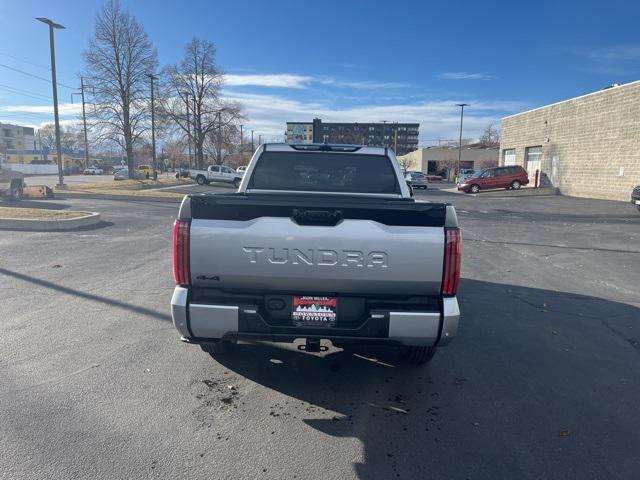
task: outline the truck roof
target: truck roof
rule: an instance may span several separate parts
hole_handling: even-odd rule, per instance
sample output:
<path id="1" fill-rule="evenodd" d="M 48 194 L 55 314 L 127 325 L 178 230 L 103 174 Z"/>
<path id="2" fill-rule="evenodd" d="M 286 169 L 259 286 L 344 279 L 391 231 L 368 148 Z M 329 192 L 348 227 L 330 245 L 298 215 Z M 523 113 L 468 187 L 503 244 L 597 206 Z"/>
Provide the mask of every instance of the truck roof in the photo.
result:
<path id="1" fill-rule="evenodd" d="M 388 147 L 376 147 L 359 144 L 340 144 L 318 143 L 266 143 L 261 145 L 264 147 L 264 151 L 317 151 L 340 152 L 359 154 L 368 154 L 387 155 L 390 151 Z"/>

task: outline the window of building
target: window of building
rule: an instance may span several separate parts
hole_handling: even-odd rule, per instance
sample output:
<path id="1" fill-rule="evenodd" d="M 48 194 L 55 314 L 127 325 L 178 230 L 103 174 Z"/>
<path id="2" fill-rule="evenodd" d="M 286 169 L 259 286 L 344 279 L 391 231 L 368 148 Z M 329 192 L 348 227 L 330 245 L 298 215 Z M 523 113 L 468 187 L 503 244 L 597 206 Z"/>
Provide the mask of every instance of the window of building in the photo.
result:
<path id="1" fill-rule="evenodd" d="M 506 149 L 504 150 L 503 151 L 503 165 L 507 166 L 514 165 L 515 165 L 516 161 L 516 154 L 515 149 Z"/>
<path id="2" fill-rule="evenodd" d="M 530 162 L 541 161 L 542 155 L 542 146 L 532 146 L 530 147 L 526 147 L 525 151 L 525 155 L 527 162 Z"/>
<path id="3" fill-rule="evenodd" d="M 369 127 L 369 131 L 371 132 L 375 131 L 375 127 Z"/>

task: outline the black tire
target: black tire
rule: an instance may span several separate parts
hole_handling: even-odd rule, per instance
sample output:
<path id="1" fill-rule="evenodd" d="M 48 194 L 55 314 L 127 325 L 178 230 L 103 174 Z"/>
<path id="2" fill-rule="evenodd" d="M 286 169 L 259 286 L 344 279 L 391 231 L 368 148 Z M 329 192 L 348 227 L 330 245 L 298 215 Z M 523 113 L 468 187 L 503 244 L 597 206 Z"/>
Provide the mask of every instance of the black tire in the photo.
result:
<path id="1" fill-rule="evenodd" d="M 235 178 L 233 182 L 233 184 L 235 188 L 239 188 L 241 181 L 241 179 L 237 178 Z"/>
<path id="2" fill-rule="evenodd" d="M 514 180 L 511 184 L 511 189 L 515 190 L 519 190 L 521 187 L 521 182 L 517 180 Z"/>
<path id="3" fill-rule="evenodd" d="M 480 189 L 479 185 L 475 184 L 474 184 L 469 187 L 469 192 L 475 194 L 477 194 L 480 190 Z"/>
<path id="4" fill-rule="evenodd" d="M 196 183 L 201 186 L 204 185 L 205 185 L 206 181 L 205 177 L 202 175 L 198 175 L 196 178 Z"/>
<path id="5" fill-rule="evenodd" d="M 437 347 L 418 346 L 411 346 L 407 347 L 403 347 L 402 352 L 402 356 L 405 362 L 416 365 L 420 365 L 428 363 L 434 356 L 437 350 Z"/>
<path id="6" fill-rule="evenodd" d="M 228 340 L 219 340 L 214 342 L 208 343 L 200 344 L 201 349 L 205 352 L 214 357 L 220 355 L 231 353 L 235 350 L 236 344 Z"/>
<path id="7" fill-rule="evenodd" d="M 11 184 L 10 193 L 10 198 L 13 200 L 17 200 L 15 201 L 22 199 L 23 195 L 23 185 L 19 182 L 14 182 Z"/>

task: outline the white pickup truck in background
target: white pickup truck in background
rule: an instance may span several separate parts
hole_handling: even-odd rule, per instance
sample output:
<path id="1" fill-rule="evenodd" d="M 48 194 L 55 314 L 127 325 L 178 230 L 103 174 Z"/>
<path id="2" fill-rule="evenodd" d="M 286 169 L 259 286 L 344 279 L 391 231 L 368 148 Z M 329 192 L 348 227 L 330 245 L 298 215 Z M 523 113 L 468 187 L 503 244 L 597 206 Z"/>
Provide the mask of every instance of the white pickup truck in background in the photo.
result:
<path id="1" fill-rule="evenodd" d="M 211 165 L 205 170 L 189 170 L 189 177 L 196 181 L 197 185 L 205 185 L 211 182 L 220 182 L 233 184 L 234 187 L 238 188 L 241 182 L 243 176 L 243 172 L 237 172 L 231 167 L 223 165 Z"/>

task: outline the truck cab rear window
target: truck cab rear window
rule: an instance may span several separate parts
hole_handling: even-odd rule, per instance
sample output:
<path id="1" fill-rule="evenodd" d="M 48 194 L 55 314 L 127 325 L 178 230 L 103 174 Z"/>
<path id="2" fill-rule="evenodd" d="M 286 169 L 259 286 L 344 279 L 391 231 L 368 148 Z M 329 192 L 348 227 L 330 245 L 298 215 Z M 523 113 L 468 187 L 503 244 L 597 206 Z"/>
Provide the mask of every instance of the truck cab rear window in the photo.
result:
<path id="1" fill-rule="evenodd" d="M 318 152 L 265 152 L 259 158 L 253 172 L 249 188 L 267 190 L 280 190 L 359 193 L 392 194 L 399 192 L 396 176 L 389 158 L 383 155 L 372 155 Z"/>

